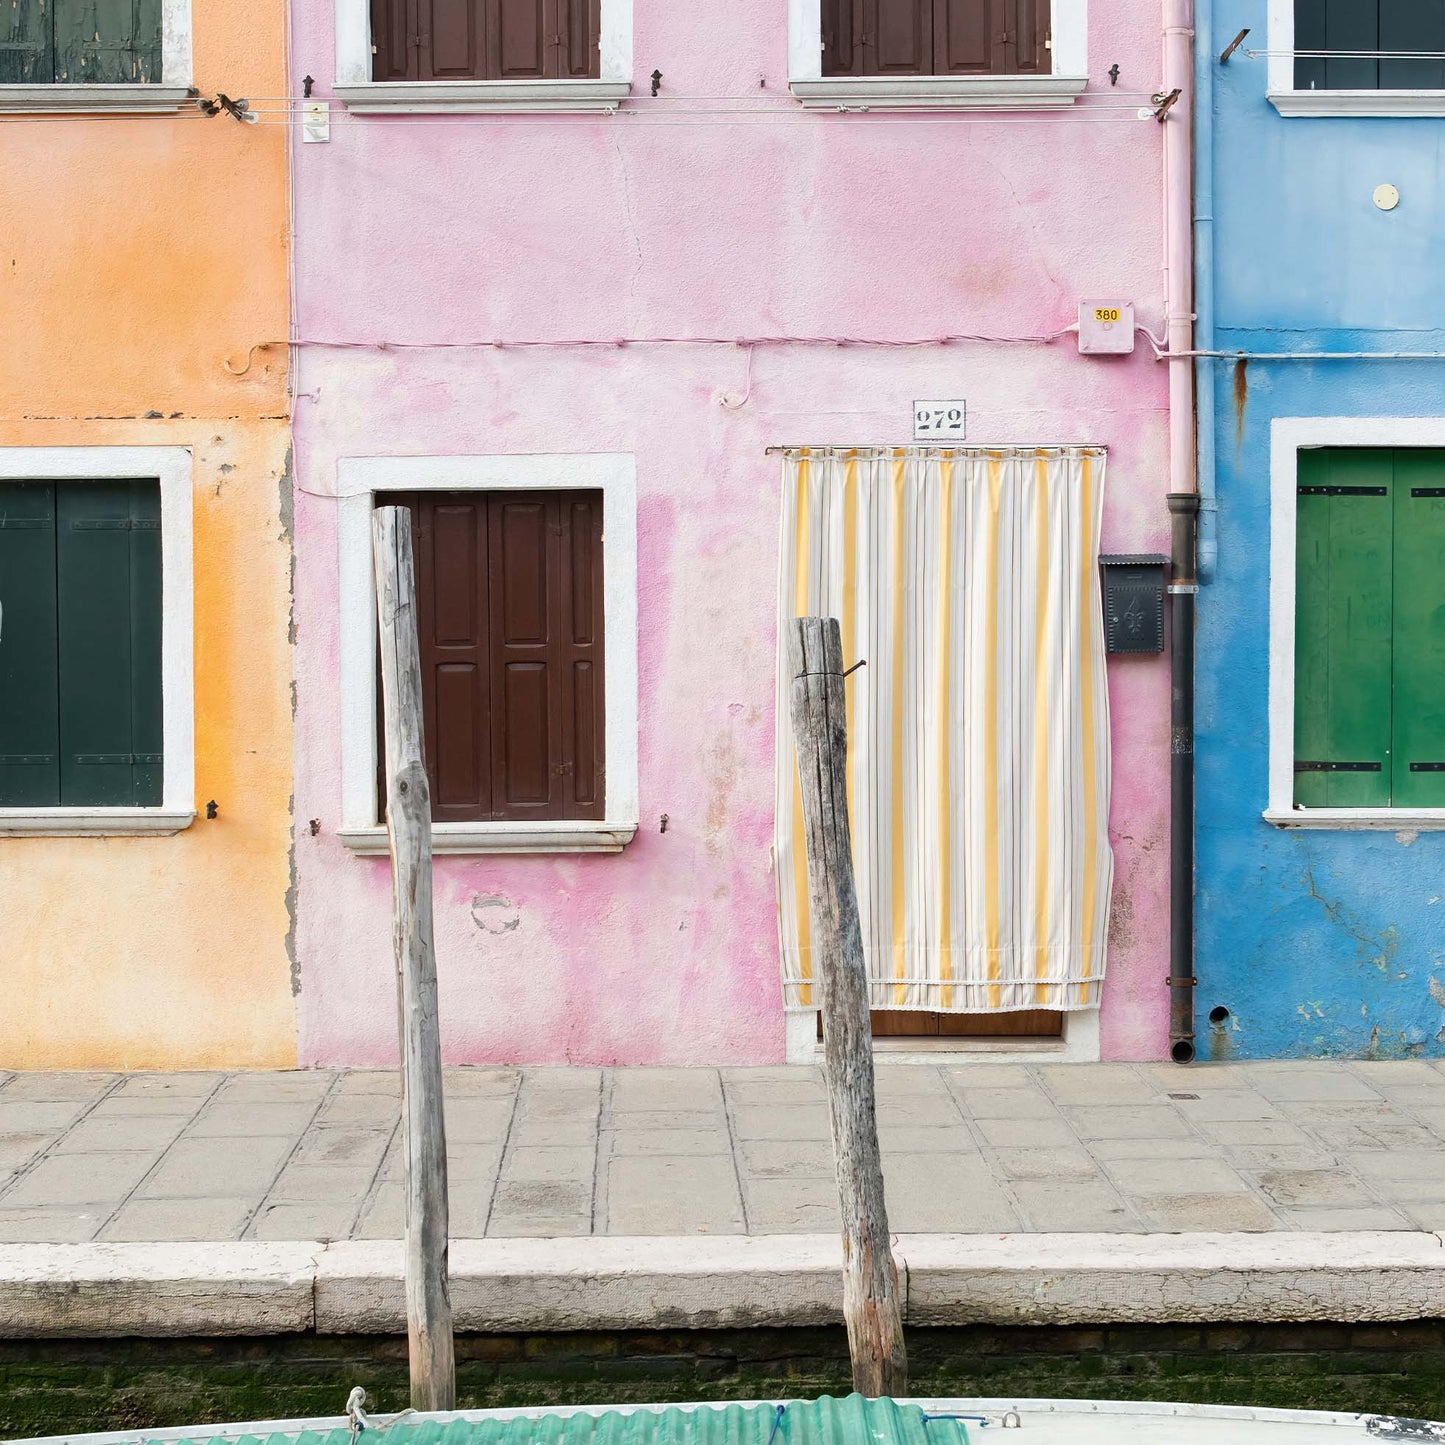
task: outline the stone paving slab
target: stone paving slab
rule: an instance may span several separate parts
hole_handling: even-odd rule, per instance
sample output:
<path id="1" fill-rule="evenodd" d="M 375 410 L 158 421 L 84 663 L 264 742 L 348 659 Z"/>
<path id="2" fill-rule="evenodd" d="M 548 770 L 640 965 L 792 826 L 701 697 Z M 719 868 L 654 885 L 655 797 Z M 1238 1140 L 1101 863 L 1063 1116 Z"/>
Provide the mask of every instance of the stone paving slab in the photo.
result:
<path id="1" fill-rule="evenodd" d="M 879 1116 L 892 1228 L 904 1234 L 1430 1231 L 1445 1227 L 1445 1061 L 1195 1065 L 999 1065 L 940 1055 L 935 1063 L 878 1063 Z M 0 1075 L 0 1242 L 386 1240 L 402 1232 L 398 1077 L 386 1071 L 165 1074 L 43 1073 Z M 754 1236 L 825 1233 L 836 1226 L 827 1113 L 820 1071 L 812 1066 L 714 1069 L 475 1068 L 446 1071 L 453 1237 Z"/>

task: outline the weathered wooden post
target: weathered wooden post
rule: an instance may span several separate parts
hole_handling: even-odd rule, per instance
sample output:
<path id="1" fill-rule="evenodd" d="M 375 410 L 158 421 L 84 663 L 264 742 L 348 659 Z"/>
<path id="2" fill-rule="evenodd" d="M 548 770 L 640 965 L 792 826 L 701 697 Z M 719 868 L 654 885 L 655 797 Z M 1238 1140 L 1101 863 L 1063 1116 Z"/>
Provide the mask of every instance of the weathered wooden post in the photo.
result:
<path id="1" fill-rule="evenodd" d="M 855 1390 L 867 1396 L 907 1394 L 907 1365 L 896 1268 L 892 1258 L 877 1130 L 869 1000 L 852 860 L 846 786 L 847 732 L 840 629 L 836 619 L 807 617 L 789 621 L 787 641 L 791 713 L 800 777 L 805 830 L 814 971 L 822 1015 L 826 1079 L 843 1228 L 845 1313 Z"/>
<path id="2" fill-rule="evenodd" d="M 448 1283 L 448 1215 L 447 1168 L 432 905 L 432 846 L 429 789 L 424 766 L 420 663 L 410 511 L 404 508 L 384 507 L 373 513 L 373 542 L 383 698 L 387 821 L 393 876 L 393 933 L 398 982 L 402 1123 L 406 1189 L 405 1274 L 412 1407 L 418 1410 L 451 1410 L 455 1401 L 454 1345 Z"/>

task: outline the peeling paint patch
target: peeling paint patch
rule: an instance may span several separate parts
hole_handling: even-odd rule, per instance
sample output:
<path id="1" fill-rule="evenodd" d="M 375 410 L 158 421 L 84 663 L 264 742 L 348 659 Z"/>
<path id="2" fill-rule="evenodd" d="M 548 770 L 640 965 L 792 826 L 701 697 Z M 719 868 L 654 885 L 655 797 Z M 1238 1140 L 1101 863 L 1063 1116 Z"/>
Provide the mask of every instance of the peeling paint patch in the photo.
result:
<path id="1" fill-rule="evenodd" d="M 1395 839 L 1401 846 L 1408 847 L 1415 843 L 1418 839 L 1419 835 L 1417 830 L 1400 830 L 1395 833 Z"/>
<path id="2" fill-rule="evenodd" d="M 483 931 L 494 936 L 518 930 L 521 920 L 520 911 L 510 898 L 499 894 L 489 895 L 474 895 L 471 904 L 471 916 L 476 926 Z"/>

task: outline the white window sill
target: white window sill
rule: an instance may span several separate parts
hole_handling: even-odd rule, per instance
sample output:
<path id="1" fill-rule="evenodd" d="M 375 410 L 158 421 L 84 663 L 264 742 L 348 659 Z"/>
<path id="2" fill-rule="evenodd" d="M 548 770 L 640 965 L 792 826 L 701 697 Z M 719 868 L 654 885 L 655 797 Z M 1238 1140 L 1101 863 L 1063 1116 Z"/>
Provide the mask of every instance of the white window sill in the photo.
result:
<path id="1" fill-rule="evenodd" d="M 361 113 L 387 112 L 407 114 L 441 113 L 552 112 L 613 112 L 631 91 L 629 81 L 578 79 L 554 80 L 490 81 L 370 82 L 334 85 L 333 94 L 351 111 Z"/>
<path id="2" fill-rule="evenodd" d="M 791 91 L 806 109 L 862 110 L 879 109 L 960 110 L 964 109 L 1017 110 L 1053 109 L 1070 106 L 1087 87 L 1087 76 L 1029 76 L 857 77 L 829 77 L 790 80 Z"/>
<path id="3" fill-rule="evenodd" d="M 1445 115 L 1445 91 L 1399 90 L 1290 90 L 1268 92 L 1268 99 L 1280 114 L 1287 117 L 1364 116 L 1422 117 Z"/>
<path id="4" fill-rule="evenodd" d="M 146 835 L 170 836 L 187 829 L 196 818 L 195 811 L 170 811 L 159 808 L 78 808 L 0 809 L 0 837 L 41 836 L 85 837 Z"/>
<path id="5" fill-rule="evenodd" d="M 1267 809 L 1262 815 L 1265 821 L 1279 828 L 1353 830 L 1416 831 L 1445 831 L 1445 808 L 1392 809 L 1340 808 L 1317 808 Z"/>
<path id="6" fill-rule="evenodd" d="M 0 85 L 0 114 L 143 113 L 174 113 L 193 103 L 196 93 L 190 86 L 139 84 L 93 84 Z"/>
<path id="7" fill-rule="evenodd" d="M 576 820 L 521 823 L 433 824 L 431 845 L 435 854 L 619 853 L 635 837 L 637 823 Z M 388 835 L 384 825 L 338 829 L 338 837 L 345 846 L 362 856 L 388 853 Z"/>

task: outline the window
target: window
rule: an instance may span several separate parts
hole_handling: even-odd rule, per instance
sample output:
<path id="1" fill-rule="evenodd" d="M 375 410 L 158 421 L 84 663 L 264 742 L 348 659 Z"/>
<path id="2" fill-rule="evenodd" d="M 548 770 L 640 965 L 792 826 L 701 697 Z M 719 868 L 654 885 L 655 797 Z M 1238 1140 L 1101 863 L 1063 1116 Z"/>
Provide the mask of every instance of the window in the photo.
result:
<path id="1" fill-rule="evenodd" d="M 189 0 L 23 0 L 0 7 L 0 111 L 175 110 L 188 101 L 191 70 Z"/>
<path id="2" fill-rule="evenodd" d="M 832 76 L 1042 75 L 1050 73 L 1049 36 L 1049 0 L 822 0 L 823 75 Z"/>
<path id="3" fill-rule="evenodd" d="M 1317 449 L 1299 454 L 1295 661 L 1295 807 L 1445 807 L 1445 453 L 1427 449 Z"/>
<path id="4" fill-rule="evenodd" d="M 1088 85 L 1087 0 L 789 0 L 789 83 L 794 96 L 806 107 L 822 109 L 1045 109 L 1071 105 Z"/>
<path id="5" fill-rule="evenodd" d="M 1268 0 L 1268 97 L 1283 116 L 1380 114 L 1415 116 L 1445 114 L 1445 62 L 1438 57 L 1445 51 L 1445 0 Z"/>
<path id="6" fill-rule="evenodd" d="M 175 833 L 193 818 L 190 454 L 184 448 L 0 448 L 0 834 Z"/>
<path id="7" fill-rule="evenodd" d="M 599 29 L 601 0 L 372 0 L 373 79 L 378 81 L 491 80 L 598 78 L 600 74 Z"/>
<path id="8" fill-rule="evenodd" d="M 52 0 L 51 4 L 21 2 L 0 9 L 0 83 L 21 84 L 51 83 L 132 84 L 161 79 L 161 9 L 159 0 Z"/>
<path id="9" fill-rule="evenodd" d="M 607 110 L 615 107 L 631 90 L 631 0 L 336 0 L 336 47 L 335 96 L 356 111 L 391 110 L 414 113 L 445 111 Z"/>
<path id="10" fill-rule="evenodd" d="M 603 818 L 605 755 L 602 518 L 602 494 L 591 491 L 378 494 L 376 505 L 408 506 L 413 517 L 426 757 L 434 822 L 457 822 Z"/>
<path id="11" fill-rule="evenodd" d="M 338 501 L 342 821 L 339 839 L 358 854 L 388 851 L 380 794 L 378 649 L 371 532 L 375 504 L 406 504 L 413 514 L 424 681 L 425 743 L 434 810 L 433 848 L 443 853 L 619 852 L 639 825 L 636 468 L 630 454 L 584 453 L 482 456 L 343 457 L 337 461 Z"/>
<path id="12" fill-rule="evenodd" d="M 1438 58 L 1414 60 L 1387 53 L 1416 51 L 1445 53 L 1445 0 L 1295 0 L 1295 89 L 1303 90 L 1445 89 L 1445 62 Z M 1326 57 L 1298 53 L 1310 51 L 1340 52 Z M 1385 52 L 1377 56 L 1349 52 Z"/>

